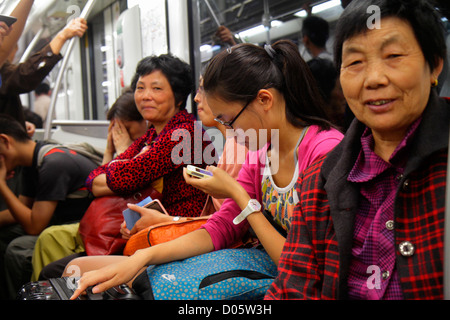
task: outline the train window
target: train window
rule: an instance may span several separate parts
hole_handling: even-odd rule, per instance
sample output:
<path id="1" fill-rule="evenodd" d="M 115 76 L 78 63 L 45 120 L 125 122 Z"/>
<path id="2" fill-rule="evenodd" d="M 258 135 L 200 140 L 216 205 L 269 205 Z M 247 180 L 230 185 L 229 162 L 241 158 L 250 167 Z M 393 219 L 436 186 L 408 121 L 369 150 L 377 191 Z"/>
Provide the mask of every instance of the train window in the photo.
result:
<path id="1" fill-rule="evenodd" d="M 101 12 L 94 16 L 89 18 L 89 43 L 86 52 L 87 58 L 83 64 L 84 68 L 84 79 L 85 77 L 83 92 L 90 92 L 91 101 L 85 101 L 84 105 L 91 105 L 88 111 L 90 113 L 88 118 L 98 120 L 104 120 L 108 109 L 120 94 L 120 87 L 117 82 L 120 77 L 116 66 L 117 62 L 115 58 L 114 27 L 114 23 L 122 12 L 126 9 L 126 1 L 118 1 L 105 8 Z"/>

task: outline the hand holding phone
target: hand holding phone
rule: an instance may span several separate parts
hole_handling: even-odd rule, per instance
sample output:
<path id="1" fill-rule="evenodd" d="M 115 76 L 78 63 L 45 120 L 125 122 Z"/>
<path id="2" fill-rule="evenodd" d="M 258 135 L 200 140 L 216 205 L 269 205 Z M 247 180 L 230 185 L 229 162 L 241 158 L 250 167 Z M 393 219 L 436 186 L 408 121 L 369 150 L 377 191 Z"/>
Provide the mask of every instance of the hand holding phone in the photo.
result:
<path id="1" fill-rule="evenodd" d="M 163 206 L 161 202 L 157 199 L 156 199 L 144 206 L 146 208 L 156 210 L 164 214 L 169 215 L 169 214 Z"/>
<path id="2" fill-rule="evenodd" d="M 156 210 L 164 214 L 169 215 L 168 213 L 163 206 L 161 202 L 157 199 L 153 200 L 152 198 L 148 197 L 141 202 L 137 204 L 138 206 L 150 209 Z M 123 211 L 123 215 L 126 223 L 126 228 L 131 231 L 134 226 L 139 219 L 141 219 L 141 215 L 137 212 L 128 208 Z"/>
<path id="3" fill-rule="evenodd" d="M 131 230 L 136 222 L 140 219 L 141 215 L 137 212 L 128 208 L 124 210 L 123 209 L 123 214 L 126 224 L 127 229 Z M 137 205 L 142 207 L 152 202 L 154 200 L 150 197 L 148 197 L 135 205 Z"/>
<path id="4" fill-rule="evenodd" d="M 201 179 L 207 178 L 213 176 L 213 174 L 209 171 L 195 166 L 189 165 L 187 167 L 187 174 L 188 174 L 193 177 L 195 177 Z"/>

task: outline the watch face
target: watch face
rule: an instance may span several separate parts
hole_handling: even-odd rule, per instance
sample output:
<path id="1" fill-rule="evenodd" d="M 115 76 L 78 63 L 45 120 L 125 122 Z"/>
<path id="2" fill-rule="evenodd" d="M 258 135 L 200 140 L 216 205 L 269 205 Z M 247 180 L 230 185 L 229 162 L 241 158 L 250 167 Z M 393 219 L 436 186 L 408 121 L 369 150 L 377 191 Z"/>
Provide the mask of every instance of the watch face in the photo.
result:
<path id="1" fill-rule="evenodd" d="M 261 207 L 260 203 L 256 200 L 255 199 L 251 199 L 248 204 L 252 209 L 254 211 L 260 211 Z"/>

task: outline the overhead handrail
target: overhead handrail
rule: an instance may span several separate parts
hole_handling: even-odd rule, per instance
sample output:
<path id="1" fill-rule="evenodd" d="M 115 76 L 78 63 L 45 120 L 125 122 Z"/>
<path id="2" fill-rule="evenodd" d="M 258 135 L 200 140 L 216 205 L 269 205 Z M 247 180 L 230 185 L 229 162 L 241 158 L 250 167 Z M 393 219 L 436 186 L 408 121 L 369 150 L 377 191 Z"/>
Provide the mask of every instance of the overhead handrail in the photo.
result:
<path id="1" fill-rule="evenodd" d="M 266 44 L 271 44 L 271 38 L 270 36 L 271 22 L 269 0 L 264 0 L 264 4 L 263 2 L 264 8 L 264 13 L 262 19 L 262 23 L 265 29 L 266 39 Z"/>
<path id="2" fill-rule="evenodd" d="M 75 44 L 76 38 L 71 38 L 70 40 L 61 65 L 55 84 L 55 86 L 52 91 L 51 102 L 47 114 L 47 116 L 44 128 L 44 139 L 46 140 L 50 138 L 50 134 L 52 125 L 52 117 L 56 104 L 58 93 L 69 58 Z M 80 15 L 81 18 L 86 19 L 89 15 L 94 6 L 95 0 L 89 0 L 84 7 Z"/>
<path id="3" fill-rule="evenodd" d="M 213 19 L 217 25 L 218 28 L 219 26 L 220 28 L 221 24 L 212 7 L 209 2 L 209 0 L 204 0 L 205 4 L 206 4 L 209 11 Z"/>

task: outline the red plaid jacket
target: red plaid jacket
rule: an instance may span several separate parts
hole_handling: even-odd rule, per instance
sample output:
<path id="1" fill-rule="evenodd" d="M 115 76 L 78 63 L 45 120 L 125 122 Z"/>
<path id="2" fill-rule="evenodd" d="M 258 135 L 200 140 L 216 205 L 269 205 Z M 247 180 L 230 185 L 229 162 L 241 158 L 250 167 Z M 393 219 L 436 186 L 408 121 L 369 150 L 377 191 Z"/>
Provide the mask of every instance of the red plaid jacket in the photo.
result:
<path id="1" fill-rule="evenodd" d="M 360 138 L 365 126 L 356 120 L 349 129 L 344 139 L 326 158 L 317 162 L 304 172 L 297 185 L 300 201 L 295 210 L 291 228 L 279 264 L 279 274 L 266 295 L 266 299 L 347 299 L 347 281 L 352 245 L 354 217 L 357 211 L 359 191 L 356 185 L 347 181 L 347 176 L 355 162 L 361 146 Z M 404 298 L 409 299 L 443 299 L 443 247 L 447 165 L 450 112 L 450 101 L 443 100 L 432 94 L 413 142 L 412 150 L 397 192 L 395 207 L 395 228 L 396 262 Z M 403 256 L 398 248 L 403 241 L 408 241 L 415 247 L 412 256 Z"/>

